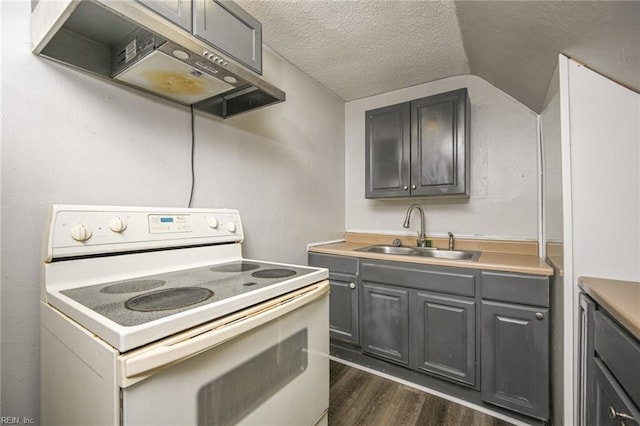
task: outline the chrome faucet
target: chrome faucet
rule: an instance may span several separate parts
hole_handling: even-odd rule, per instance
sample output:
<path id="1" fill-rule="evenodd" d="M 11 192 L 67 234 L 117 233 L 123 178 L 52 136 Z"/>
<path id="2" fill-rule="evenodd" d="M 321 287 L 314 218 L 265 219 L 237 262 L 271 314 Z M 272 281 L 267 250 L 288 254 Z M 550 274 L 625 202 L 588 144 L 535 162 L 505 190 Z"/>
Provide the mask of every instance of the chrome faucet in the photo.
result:
<path id="1" fill-rule="evenodd" d="M 449 241 L 448 246 L 448 250 L 452 251 L 453 249 L 454 251 L 454 236 L 452 232 L 448 232 Z"/>
<path id="2" fill-rule="evenodd" d="M 417 245 L 420 247 L 426 247 L 426 237 L 424 229 L 425 229 L 425 221 L 424 212 L 421 206 L 417 204 L 411 204 L 408 209 L 406 215 L 403 225 L 404 228 L 409 228 L 410 224 L 410 219 L 411 213 L 414 208 L 418 210 L 420 214 L 421 218 L 421 225 L 420 232 L 418 236 Z"/>

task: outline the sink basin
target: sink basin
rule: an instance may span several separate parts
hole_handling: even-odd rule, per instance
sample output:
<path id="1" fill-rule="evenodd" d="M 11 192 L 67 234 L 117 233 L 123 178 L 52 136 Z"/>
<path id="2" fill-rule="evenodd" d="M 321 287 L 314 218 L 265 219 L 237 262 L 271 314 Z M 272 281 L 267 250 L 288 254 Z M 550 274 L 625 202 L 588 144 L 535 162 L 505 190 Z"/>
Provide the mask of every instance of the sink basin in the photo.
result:
<path id="1" fill-rule="evenodd" d="M 418 248 L 406 247 L 400 247 L 385 245 L 373 245 L 354 250 L 359 251 L 373 253 L 377 253 L 399 255 L 412 255 L 419 250 Z"/>
<path id="2" fill-rule="evenodd" d="M 409 256 L 426 257 L 455 260 L 464 260 L 477 261 L 479 258 L 481 253 L 476 251 L 440 250 L 432 248 L 408 247 L 399 247 L 388 245 L 374 245 L 356 249 L 355 251 L 374 253 Z"/>
<path id="3" fill-rule="evenodd" d="M 474 262 L 478 260 L 480 256 L 480 252 L 474 251 L 443 250 L 418 250 L 414 253 L 412 253 L 413 256 L 428 257 L 445 259 L 458 260 L 470 260 Z"/>

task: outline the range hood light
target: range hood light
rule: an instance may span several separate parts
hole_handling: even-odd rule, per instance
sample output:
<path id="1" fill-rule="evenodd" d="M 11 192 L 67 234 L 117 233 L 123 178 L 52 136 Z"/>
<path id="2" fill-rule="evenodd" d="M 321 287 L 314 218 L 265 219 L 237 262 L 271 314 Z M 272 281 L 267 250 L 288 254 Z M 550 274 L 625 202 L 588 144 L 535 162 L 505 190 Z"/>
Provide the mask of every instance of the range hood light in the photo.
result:
<path id="1" fill-rule="evenodd" d="M 188 53 L 182 50 L 176 49 L 172 51 L 172 55 L 177 58 L 180 59 L 185 60 L 189 58 L 190 57 Z"/>
<path id="2" fill-rule="evenodd" d="M 237 83 L 237 79 L 235 77 L 231 76 L 225 76 L 224 79 L 227 83 L 233 84 Z"/>

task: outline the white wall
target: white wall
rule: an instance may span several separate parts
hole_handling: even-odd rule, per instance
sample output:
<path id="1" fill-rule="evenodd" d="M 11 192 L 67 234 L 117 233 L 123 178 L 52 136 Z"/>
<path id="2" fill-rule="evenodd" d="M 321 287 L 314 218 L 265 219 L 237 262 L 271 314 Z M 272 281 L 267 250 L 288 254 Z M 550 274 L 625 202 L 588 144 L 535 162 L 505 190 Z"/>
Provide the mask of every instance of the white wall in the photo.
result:
<path id="1" fill-rule="evenodd" d="M 449 230 L 459 236 L 494 237 L 537 240 L 538 201 L 537 152 L 537 115 L 509 96 L 480 78 L 473 76 L 457 76 L 346 103 L 346 226 L 348 231 L 380 232 L 394 234 L 408 233 L 401 226 L 407 208 L 414 199 L 390 200 L 368 200 L 364 198 L 365 184 L 365 110 L 402 102 L 463 87 L 468 88 L 471 105 L 471 197 L 467 200 L 452 199 L 440 200 L 422 199 L 417 201 L 425 207 L 426 230 L 429 235 L 445 235 Z"/>
<path id="2" fill-rule="evenodd" d="M 2 416 L 39 417 L 39 331 L 40 241 L 48 203 L 110 204 L 152 206 L 187 206 L 190 184 L 190 120 L 189 109 L 87 76 L 34 56 L 29 50 L 29 1 L 2 1 L 2 246 L 1 329 Z M 265 78 L 287 92 L 287 102 L 225 121 L 196 114 L 196 172 L 195 207 L 230 207 L 240 209 L 246 232 L 245 255 L 266 260 L 306 263 L 305 243 L 340 237 L 344 227 L 344 103 L 267 48 L 265 52 Z"/>
<path id="3" fill-rule="evenodd" d="M 557 73 L 550 85 L 545 108 L 542 114 L 542 138 L 545 154 L 544 168 L 545 182 L 544 211 L 545 225 L 544 240 L 563 243 L 562 258 L 563 276 L 555 278 L 552 296 L 552 309 L 561 309 L 562 316 L 554 326 L 554 345 L 562 344 L 562 354 L 553 354 L 554 368 L 562 372 L 562 385 L 555 379 L 554 392 L 562 388 L 561 403 L 554 395 L 555 420 L 561 424 L 573 424 L 577 421 L 578 359 L 578 281 L 581 276 L 593 276 L 605 278 L 640 281 L 640 173 L 638 169 L 640 154 L 640 95 L 590 70 L 583 65 L 560 54 Z"/>
<path id="4" fill-rule="evenodd" d="M 547 255 L 552 254 L 552 264 L 554 268 L 554 275 L 551 279 L 550 305 L 551 309 L 551 392 L 553 411 L 553 423 L 559 425 L 567 424 L 564 420 L 565 371 L 564 364 L 567 355 L 565 351 L 564 316 L 564 295 L 565 291 L 562 259 L 563 225 L 563 206 L 561 124 L 559 70 L 557 66 L 548 90 L 540 120 L 540 127 L 542 150 L 543 194 L 543 208 L 542 212 L 543 232 L 543 238 L 542 245 Z M 555 244 L 551 251 L 547 249 L 547 243 Z"/>
<path id="5" fill-rule="evenodd" d="M 546 98 L 541 117 L 541 140 L 543 148 L 543 203 L 544 207 L 543 214 L 543 241 L 561 243 L 563 239 L 563 216 L 562 212 L 563 206 L 562 181 L 561 128 L 560 96 L 559 89 L 559 71 L 556 67 Z"/>
<path id="6" fill-rule="evenodd" d="M 568 69 L 570 142 L 571 148 L 571 174 L 573 221 L 573 265 L 575 279 L 584 275 L 615 279 L 640 281 L 640 172 L 638 167 L 640 155 L 640 95 L 590 70 L 577 62 L 569 61 Z"/>
<path id="7" fill-rule="evenodd" d="M 565 261 L 565 381 L 565 419 L 568 423 L 577 418 L 578 362 L 578 279 L 587 276 L 635 281 L 640 281 L 640 172 L 638 168 L 640 152 L 640 95 L 590 70 L 581 64 L 560 56 L 560 66 L 564 68 L 564 79 L 561 71 L 561 92 L 567 97 L 562 111 L 563 133 L 563 157 L 569 152 L 569 162 L 563 159 L 563 179 L 570 179 L 570 189 L 565 183 L 564 196 L 571 199 L 564 207 L 564 219 Z"/>

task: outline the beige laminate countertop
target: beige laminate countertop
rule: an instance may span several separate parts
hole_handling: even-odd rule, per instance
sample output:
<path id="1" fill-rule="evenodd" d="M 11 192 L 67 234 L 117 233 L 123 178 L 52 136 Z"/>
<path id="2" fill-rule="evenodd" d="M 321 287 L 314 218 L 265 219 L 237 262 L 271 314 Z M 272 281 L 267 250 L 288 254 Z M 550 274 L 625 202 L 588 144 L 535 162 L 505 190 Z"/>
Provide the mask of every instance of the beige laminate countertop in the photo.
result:
<path id="1" fill-rule="evenodd" d="M 497 252 L 480 250 L 481 255 L 477 262 L 469 261 L 419 257 L 360 252 L 354 250 L 374 244 L 380 244 L 375 241 L 351 241 L 347 238 L 344 242 L 310 246 L 309 251 L 315 253 L 320 253 L 390 261 L 455 267 L 486 270 L 493 270 L 549 276 L 553 274 L 553 269 L 536 254 L 517 252 Z M 459 247 L 464 250 L 478 250 L 478 247 L 467 248 Z"/>
<path id="2" fill-rule="evenodd" d="M 626 281 L 588 277 L 582 277 L 578 279 L 580 287 L 599 304 L 603 306 L 609 313 L 612 316 L 637 338 L 640 339 L 640 282 Z"/>

